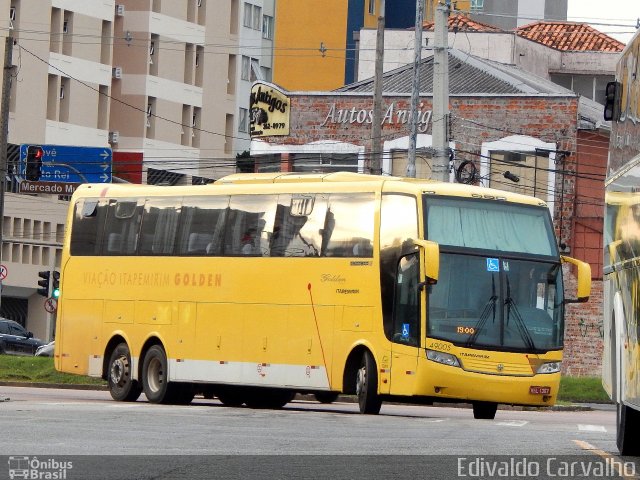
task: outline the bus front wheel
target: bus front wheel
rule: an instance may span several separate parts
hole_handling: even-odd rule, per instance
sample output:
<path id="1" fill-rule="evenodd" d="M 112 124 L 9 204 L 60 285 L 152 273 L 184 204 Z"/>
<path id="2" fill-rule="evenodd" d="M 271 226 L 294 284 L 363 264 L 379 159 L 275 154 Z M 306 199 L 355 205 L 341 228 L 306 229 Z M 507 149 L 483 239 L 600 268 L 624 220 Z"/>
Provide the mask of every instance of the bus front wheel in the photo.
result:
<path id="1" fill-rule="evenodd" d="M 169 400 L 169 391 L 168 374 L 166 353 L 160 345 L 153 345 L 147 352 L 144 357 L 142 375 L 143 390 L 150 403 L 167 403 Z"/>
<path id="2" fill-rule="evenodd" d="M 475 419 L 487 419 L 491 420 L 494 419 L 497 411 L 497 403 L 491 402 L 473 402 L 473 413 Z"/>
<path id="3" fill-rule="evenodd" d="M 140 384 L 131 378 L 131 357 L 129 349 L 126 343 L 119 343 L 111 354 L 108 366 L 108 385 L 110 393 L 113 399 L 117 401 L 127 401 L 132 402 L 137 400 L 142 391 Z"/>
<path id="4" fill-rule="evenodd" d="M 637 441 L 637 433 L 640 428 L 640 412 L 625 405 L 620 401 L 617 405 L 617 434 L 616 443 L 621 455 L 626 456 L 636 456 L 640 455 L 640 445 Z"/>
<path id="5" fill-rule="evenodd" d="M 358 399 L 360 413 L 365 414 L 378 414 L 381 408 L 382 401 L 377 391 L 378 387 L 377 369 L 374 358 L 369 351 L 365 351 L 362 357 L 361 363 L 356 375 L 356 392 Z"/>

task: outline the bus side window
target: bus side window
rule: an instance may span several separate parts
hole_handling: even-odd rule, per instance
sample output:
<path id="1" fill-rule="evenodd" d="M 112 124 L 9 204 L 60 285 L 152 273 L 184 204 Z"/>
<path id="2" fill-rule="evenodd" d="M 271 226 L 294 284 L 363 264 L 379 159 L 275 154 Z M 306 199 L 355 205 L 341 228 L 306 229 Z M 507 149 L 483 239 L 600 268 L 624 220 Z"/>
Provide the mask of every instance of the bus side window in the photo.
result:
<path id="1" fill-rule="evenodd" d="M 374 213 L 375 212 L 374 193 L 331 194 L 329 204 L 323 231 L 323 256 L 344 257 L 372 257 L 373 251 Z"/>
<path id="2" fill-rule="evenodd" d="M 393 342 L 416 346 L 419 344 L 420 305 L 420 291 L 418 287 L 420 270 L 419 253 L 414 253 L 401 258 L 398 264 L 396 280 L 396 285 L 394 301 L 394 321 Z"/>
<path id="3" fill-rule="evenodd" d="M 229 218 L 226 226 L 224 252 L 224 256 L 269 256 L 270 237 L 272 233 L 277 204 L 277 195 L 239 195 L 231 197 L 229 209 Z"/>
<path id="4" fill-rule="evenodd" d="M 322 238 L 320 232 L 324 226 L 327 203 L 327 196 L 321 193 L 316 194 L 282 194 L 278 196 L 278 200 L 273 229 L 270 240 L 270 256 L 277 257 L 299 257 L 320 256 Z"/>
<path id="5" fill-rule="evenodd" d="M 107 240 L 103 253 L 107 255 L 131 255 L 135 253 L 138 239 L 142 214 L 143 201 L 134 199 L 113 199 L 109 201 L 105 225 L 105 237 Z"/>
<path id="6" fill-rule="evenodd" d="M 178 255 L 187 255 L 191 256 L 204 255 L 220 255 L 222 250 L 225 224 L 228 212 L 229 196 L 196 196 L 196 197 L 183 197 L 176 244 L 176 251 Z"/>
<path id="7" fill-rule="evenodd" d="M 153 198 L 146 201 L 143 214 L 139 246 L 139 253 L 142 255 L 172 255 L 174 247 L 180 206 L 180 199 L 168 197 L 170 198 Z"/>
<path id="8" fill-rule="evenodd" d="M 101 241 L 106 213 L 106 202 L 102 200 L 90 198 L 79 199 L 74 208 L 73 221 L 71 231 L 70 254 L 81 256 L 91 256 L 100 254 L 101 245 Z"/>

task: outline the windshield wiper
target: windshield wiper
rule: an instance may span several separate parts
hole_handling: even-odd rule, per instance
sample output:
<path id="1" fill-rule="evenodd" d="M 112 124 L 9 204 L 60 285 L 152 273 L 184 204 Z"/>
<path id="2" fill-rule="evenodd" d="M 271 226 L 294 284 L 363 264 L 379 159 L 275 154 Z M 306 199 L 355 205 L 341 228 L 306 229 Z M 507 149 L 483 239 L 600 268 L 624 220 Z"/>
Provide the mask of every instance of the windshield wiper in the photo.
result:
<path id="1" fill-rule="evenodd" d="M 508 275 L 506 275 L 507 295 L 505 300 L 505 304 L 507 308 L 506 317 L 506 325 L 508 325 L 511 311 L 513 309 L 516 325 L 521 337 L 529 349 L 536 350 L 534 342 L 517 308 L 515 301 L 510 294 L 510 284 Z"/>
<path id="2" fill-rule="evenodd" d="M 473 333 L 466 342 L 466 346 L 470 347 L 474 345 L 480 332 L 484 326 L 486 322 L 489 317 L 489 313 L 492 312 L 493 314 L 493 323 L 495 323 L 496 311 L 496 304 L 497 298 L 495 286 L 495 280 L 493 275 L 492 278 L 492 295 L 489 299 L 485 305 L 478 321 L 474 326 L 474 330 Z"/>

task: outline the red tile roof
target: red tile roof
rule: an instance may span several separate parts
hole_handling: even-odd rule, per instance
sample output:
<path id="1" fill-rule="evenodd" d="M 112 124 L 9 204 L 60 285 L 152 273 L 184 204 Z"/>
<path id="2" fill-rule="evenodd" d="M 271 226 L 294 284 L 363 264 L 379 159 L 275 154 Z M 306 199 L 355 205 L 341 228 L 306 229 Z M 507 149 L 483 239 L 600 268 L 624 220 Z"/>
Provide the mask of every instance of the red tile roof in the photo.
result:
<path id="1" fill-rule="evenodd" d="M 504 31 L 494 26 L 475 21 L 464 15 L 458 14 L 449 15 L 448 23 L 449 31 L 462 31 L 485 32 L 504 32 Z M 435 22 L 423 22 L 423 29 L 431 31 L 435 29 Z"/>
<path id="2" fill-rule="evenodd" d="M 552 48 L 563 51 L 588 51 L 611 52 L 620 52 L 624 49 L 625 44 L 595 29 L 589 25 L 584 23 L 553 21 L 541 21 L 526 25 L 516 29 L 515 33 L 520 36 Z"/>

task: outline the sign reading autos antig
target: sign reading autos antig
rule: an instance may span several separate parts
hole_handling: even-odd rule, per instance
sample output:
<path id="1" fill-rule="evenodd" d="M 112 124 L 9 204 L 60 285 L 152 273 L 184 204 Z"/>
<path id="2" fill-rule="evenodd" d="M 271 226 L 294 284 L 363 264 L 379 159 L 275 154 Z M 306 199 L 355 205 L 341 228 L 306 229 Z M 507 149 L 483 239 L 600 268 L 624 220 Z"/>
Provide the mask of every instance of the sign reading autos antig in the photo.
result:
<path id="1" fill-rule="evenodd" d="M 250 99 L 250 133 L 251 137 L 256 137 L 279 136 L 289 135 L 290 115 L 290 103 L 289 99 L 282 90 L 272 84 L 264 82 L 255 82 L 252 87 Z"/>

